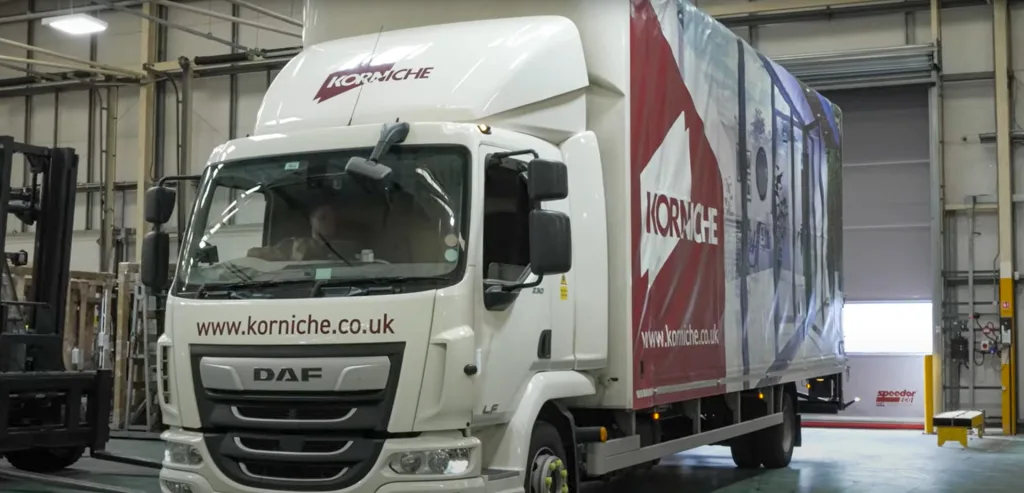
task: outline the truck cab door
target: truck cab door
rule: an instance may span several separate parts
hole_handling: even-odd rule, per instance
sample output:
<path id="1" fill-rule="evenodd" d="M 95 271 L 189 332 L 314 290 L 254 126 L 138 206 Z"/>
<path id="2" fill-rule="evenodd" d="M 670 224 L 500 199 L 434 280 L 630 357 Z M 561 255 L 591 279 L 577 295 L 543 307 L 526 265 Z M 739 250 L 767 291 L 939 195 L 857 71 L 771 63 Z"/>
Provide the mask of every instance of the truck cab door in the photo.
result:
<path id="1" fill-rule="evenodd" d="M 475 316 L 478 333 L 478 354 L 480 373 L 480 399 L 474 412 L 474 425 L 505 421 L 513 410 L 512 405 L 520 386 L 534 373 L 547 367 L 555 352 L 573 351 L 572 345 L 556 349 L 551 327 L 551 298 L 559 293 L 560 276 L 548 276 L 537 286 L 524 288 L 507 296 L 496 296 L 485 292 L 503 284 L 532 283 L 538 279 L 529 269 L 530 256 L 528 218 L 530 208 L 525 181 L 517 170 L 500 166 L 486 166 L 487 155 L 506 150 L 482 145 L 484 182 L 480 226 L 482 230 L 478 274 L 480 290 Z"/>

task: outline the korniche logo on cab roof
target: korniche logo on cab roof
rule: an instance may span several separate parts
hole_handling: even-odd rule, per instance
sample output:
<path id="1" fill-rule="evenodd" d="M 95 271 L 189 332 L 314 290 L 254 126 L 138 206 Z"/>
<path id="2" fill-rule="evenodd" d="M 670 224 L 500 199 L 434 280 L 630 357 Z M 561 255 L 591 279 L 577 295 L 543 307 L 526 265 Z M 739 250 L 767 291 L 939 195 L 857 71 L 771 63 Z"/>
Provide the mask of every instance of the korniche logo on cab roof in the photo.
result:
<path id="1" fill-rule="evenodd" d="M 328 76 L 314 98 L 317 103 L 321 103 L 351 90 L 368 84 L 390 82 L 397 82 L 430 78 L 434 67 L 402 68 L 394 69 L 395 63 L 376 64 L 364 63 L 356 67 L 334 72 Z"/>

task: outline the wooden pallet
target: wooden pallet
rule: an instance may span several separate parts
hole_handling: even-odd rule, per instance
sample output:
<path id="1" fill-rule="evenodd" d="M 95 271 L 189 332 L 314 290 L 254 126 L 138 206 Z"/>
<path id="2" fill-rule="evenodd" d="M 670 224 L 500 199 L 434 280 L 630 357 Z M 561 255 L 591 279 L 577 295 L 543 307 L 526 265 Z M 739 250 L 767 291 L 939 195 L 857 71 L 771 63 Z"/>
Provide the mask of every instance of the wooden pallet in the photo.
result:
<path id="1" fill-rule="evenodd" d="M 109 323 L 111 302 L 115 294 L 116 280 L 114 274 L 82 271 L 71 271 L 66 302 L 63 341 L 63 360 L 66 369 L 92 370 L 103 367 L 105 361 L 109 361 L 110 348 L 107 339 L 117 329 L 114 324 Z M 25 299 L 32 282 L 31 268 L 26 266 L 10 268 L 18 299 Z M 103 308 L 107 309 L 106 332 L 101 335 Z M 77 362 L 71 360 L 76 348 L 80 356 Z"/>

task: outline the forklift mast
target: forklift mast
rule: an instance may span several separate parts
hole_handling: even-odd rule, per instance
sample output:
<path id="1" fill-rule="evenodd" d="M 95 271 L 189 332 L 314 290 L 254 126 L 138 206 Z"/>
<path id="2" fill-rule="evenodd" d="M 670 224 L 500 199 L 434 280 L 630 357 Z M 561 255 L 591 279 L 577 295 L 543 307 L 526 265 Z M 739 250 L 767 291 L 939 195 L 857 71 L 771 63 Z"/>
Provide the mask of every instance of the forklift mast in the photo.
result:
<path id="1" fill-rule="evenodd" d="M 47 148 L 18 143 L 11 137 L 0 137 L 0 209 L 0 231 L 8 232 L 8 218 L 12 215 L 26 225 L 35 226 L 34 251 L 31 267 L 32 282 L 26 301 L 3 300 L 0 315 L 5 322 L 10 319 L 12 307 L 17 307 L 22 315 L 24 326 L 20 333 L 8 333 L 12 326 L 5 323 L 0 334 L 0 371 L 32 370 L 39 371 L 64 371 L 62 342 L 69 280 L 71 248 L 77 180 L 78 156 L 72 148 Z M 17 154 L 23 155 L 31 179 L 29 186 L 23 189 L 11 189 L 11 176 Z M 17 359 L 10 351 L 23 346 L 27 352 L 25 362 L 32 368 L 11 368 Z M 0 244 L 6 254 L 6 234 L 0 237 Z"/>

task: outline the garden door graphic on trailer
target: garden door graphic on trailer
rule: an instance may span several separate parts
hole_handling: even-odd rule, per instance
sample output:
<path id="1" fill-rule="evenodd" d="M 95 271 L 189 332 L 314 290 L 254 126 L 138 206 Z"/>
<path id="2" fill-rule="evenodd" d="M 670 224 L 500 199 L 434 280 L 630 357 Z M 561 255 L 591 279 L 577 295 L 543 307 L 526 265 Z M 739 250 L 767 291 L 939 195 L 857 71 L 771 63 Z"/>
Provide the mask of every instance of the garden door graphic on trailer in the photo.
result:
<path id="1" fill-rule="evenodd" d="M 840 115 L 837 108 L 685 1 L 633 0 L 631 24 L 631 80 L 630 149 L 633 334 L 634 408 L 641 408 L 770 383 L 808 348 L 831 355 L 841 343 L 838 306 L 841 231 L 827 219 L 839 217 L 841 160 Z"/>

